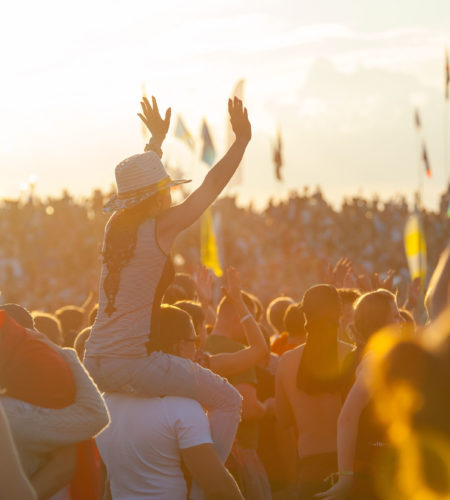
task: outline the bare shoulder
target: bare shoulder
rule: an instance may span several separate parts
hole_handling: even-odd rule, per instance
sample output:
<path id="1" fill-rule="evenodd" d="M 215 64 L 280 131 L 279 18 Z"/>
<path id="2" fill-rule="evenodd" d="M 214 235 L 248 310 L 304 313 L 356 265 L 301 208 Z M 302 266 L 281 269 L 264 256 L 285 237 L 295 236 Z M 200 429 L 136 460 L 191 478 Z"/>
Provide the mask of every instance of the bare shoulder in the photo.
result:
<path id="1" fill-rule="evenodd" d="M 278 370 L 282 371 L 288 369 L 294 365 L 297 367 L 300 361 L 304 351 L 305 343 L 299 346 L 282 354 L 278 366 Z"/>

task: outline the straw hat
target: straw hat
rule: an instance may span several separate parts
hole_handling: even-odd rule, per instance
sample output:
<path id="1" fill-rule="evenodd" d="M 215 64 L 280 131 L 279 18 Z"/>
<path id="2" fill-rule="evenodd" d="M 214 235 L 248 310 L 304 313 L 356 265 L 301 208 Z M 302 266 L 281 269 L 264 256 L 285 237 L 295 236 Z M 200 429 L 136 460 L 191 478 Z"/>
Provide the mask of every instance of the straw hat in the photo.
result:
<path id="1" fill-rule="evenodd" d="M 124 160 L 116 166 L 115 173 L 117 188 L 117 194 L 106 203 L 103 209 L 106 212 L 128 208 L 136 205 L 160 191 L 190 181 L 185 179 L 175 180 L 171 179 L 157 154 L 152 151 L 134 155 Z"/>

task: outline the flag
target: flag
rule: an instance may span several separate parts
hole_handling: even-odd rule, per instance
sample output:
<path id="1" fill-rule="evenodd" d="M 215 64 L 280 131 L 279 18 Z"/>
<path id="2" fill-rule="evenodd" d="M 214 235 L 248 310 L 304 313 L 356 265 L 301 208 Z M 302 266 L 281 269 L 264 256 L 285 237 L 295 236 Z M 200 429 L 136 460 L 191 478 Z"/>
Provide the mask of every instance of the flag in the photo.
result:
<path id="1" fill-rule="evenodd" d="M 277 180 L 281 182 L 283 181 L 281 173 L 281 169 L 283 165 L 282 148 L 281 132 L 278 127 L 276 142 L 273 148 L 273 160 L 275 168 L 275 176 Z"/>
<path id="2" fill-rule="evenodd" d="M 210 206 L 201 216 L 201 260 L 203 265 L 214 272 L 216 276 L 220 277 L 224 274 L 221 267 L 213 220 L 212 210 Z"/>
<path id="3" fill-rule="evenodd" d="M 419 129 L 421 128 L 421 121 L 419 111 L 417 108 L 415 108 L 414 113 L 414 118 L 415 124 L 418 130 Z"/>
<path id="4" fill-rule="evenodd" d="M 144 124 L 141 119 L 141 134 L 145 142 L 147 142 L 149 133 L 145 124 Z M 142 93 L 142 98 L 147 97 L 146 92 L 145 83 L 142 83 L 141 87 Z"/>
<path id="5" fill-rule="evenodd" d="M 432 173 L 431 171 L 427 153 L 426 147 L 424 143 L 423 144 L 423 151 L 422 155 L 425 167 L 427 177 L 430 178 L 432 177 Z"/>
<path id="6" fill-rule="evenodd" d="M 227 107 L 226 118 L 225 150 L 228 150 L 233 143 L 235 138 L 233 130 L 232 130 Z M 239 98 L 242 102 L 244 99 L 245 79 L 239 79 L 236 83 L 231 92 L 230 97 L 232 99 L 235 97 Z M 241 184 L 243 179 L 243 175 L 242 174 L 244 166 L 244 159 L 243 159 L 235 172 L 228 185 L 231 188 Z"/>
<path id="7" fill-rule="evenodd" d="M 216 154 L 215 148 L 213 144 L 211 136 L 205 118 L 202 125 L 201 136 L 203 143 L 201 156 L 201 160 L 206 163 L 211 167 L 213 167 Z"/>
<path id="8" fill-rule="evenodd" d="M 178 115 L 174 135 L 181 140 L 186 143 L 186 145 L 192 150 L 196 149 L 195 148 L 195 143 L 193 138 L 191 134 L 185 125 L 180 115 L 179 117 Z"/>
<path id="9" fill-rule="evenodd" d="M 445 54 L 445 99 L 448 100 L 449 98 L 450 75 L 449 59 L 448 52 L 446 49 Z"/>
<path id="10" fill-rule="evenodd" d="M 419 213 L 417 212 L 411 215 L 410 215 L 406 223 L 404 234 L 404 240 L 405 250 L 411 277 L 413 281 L 416 277 L 420 277 L 423 286 L 426 276 L 427 269 L 426 260 L 427 257 L 425 235 Z"/>

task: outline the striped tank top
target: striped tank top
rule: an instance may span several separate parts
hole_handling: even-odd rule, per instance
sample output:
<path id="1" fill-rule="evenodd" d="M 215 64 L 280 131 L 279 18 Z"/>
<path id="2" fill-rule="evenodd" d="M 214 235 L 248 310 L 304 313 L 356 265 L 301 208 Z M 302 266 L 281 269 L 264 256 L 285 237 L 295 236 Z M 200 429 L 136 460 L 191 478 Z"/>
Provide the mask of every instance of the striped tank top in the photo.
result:
<path id="1" fill-rule="evenodd" d="M 136 247 L 133 255 L 127 265 L 121 270 L 119 286 L 115 299 L 114 306 L 116 310 L 109 316 L 105 311 L 108 301 L 104 288 L 104 281 L 109 271 L 103 262 L 100 282 L 98 315 L 92 329 L 89 339 L 86 344 L 86 357 L 138 358 L 148 356 L 146 344 L 149 340 L 149 336 L 158 326 L 159 311 L 162 297 L 167 287 L 173 279 L 174 273 L 171 261 L 158 245 L 156 237 L 156 219 L 148 219 L 139 226 L 137 236 Z M 108 224 L 105 233 L 105 238 L 109 227 Z"/>

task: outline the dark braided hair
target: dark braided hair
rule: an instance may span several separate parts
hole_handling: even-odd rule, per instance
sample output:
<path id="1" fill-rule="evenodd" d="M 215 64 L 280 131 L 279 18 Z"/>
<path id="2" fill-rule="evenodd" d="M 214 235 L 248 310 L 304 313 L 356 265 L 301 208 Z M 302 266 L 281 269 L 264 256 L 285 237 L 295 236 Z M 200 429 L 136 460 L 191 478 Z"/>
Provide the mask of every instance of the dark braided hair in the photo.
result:
<path id="1" fill-rule="evenodd" d="M 105 243 L 103 253 L 103 263 L 106 265 L 108 272 L 104 280 L 103 287 L 108 301 L 104 312 L 110 317 L 117 309 L 114 305 L 116 296 L 119 289 L 121 271 L 130 261 L 134 254 L 137 241 L 137 235 L 139 227 L 146 219 L 156 217 L 161 212 L 161 193 L 157 193 L 146 200 L 133 207 L 119 211 L 113 214 L 109 222 L 105 237 Z"/>

